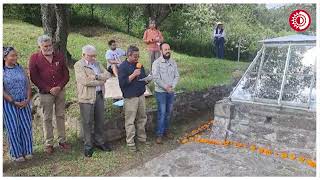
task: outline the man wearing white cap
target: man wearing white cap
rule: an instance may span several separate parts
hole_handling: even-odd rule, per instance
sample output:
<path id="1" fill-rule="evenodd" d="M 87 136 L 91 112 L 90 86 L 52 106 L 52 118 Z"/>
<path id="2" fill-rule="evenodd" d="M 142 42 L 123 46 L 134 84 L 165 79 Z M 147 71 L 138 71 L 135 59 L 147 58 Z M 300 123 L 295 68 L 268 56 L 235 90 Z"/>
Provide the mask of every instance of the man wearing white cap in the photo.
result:
<path id="1" fill-rule="evenodd" d="M 213 32 L 213 36 L 216 52 L 216 54 L 217 58 L 222 59 L 224 58 L 224 46 L 225 38 L 224 40 L 225 34 L 225 30 L 224 32 L 223 24 L 222 22 L 218 22 L 216 27 Z"/>

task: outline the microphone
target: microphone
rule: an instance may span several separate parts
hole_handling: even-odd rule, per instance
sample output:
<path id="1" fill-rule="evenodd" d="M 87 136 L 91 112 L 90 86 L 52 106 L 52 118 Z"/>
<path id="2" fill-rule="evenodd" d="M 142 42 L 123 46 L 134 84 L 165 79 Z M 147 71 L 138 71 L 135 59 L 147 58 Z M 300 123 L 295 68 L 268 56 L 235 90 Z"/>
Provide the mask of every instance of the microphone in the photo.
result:
<path id="1" fill-rule="evenodd" d="M 138 62 L 136 65 L 137 70 L 138 69 L 140 69 L 144 66 L 142 64 Z"/>
<path id="2" fill-rule="evenodd" d="M 136 65 L 137 70 L 138 69 L 140 69 L 144 66 L 142 64 L 138 62 Z M 137 78 L 139 81 L 140 77 L 139 79 L 140 76 L 140 74 Z"/>

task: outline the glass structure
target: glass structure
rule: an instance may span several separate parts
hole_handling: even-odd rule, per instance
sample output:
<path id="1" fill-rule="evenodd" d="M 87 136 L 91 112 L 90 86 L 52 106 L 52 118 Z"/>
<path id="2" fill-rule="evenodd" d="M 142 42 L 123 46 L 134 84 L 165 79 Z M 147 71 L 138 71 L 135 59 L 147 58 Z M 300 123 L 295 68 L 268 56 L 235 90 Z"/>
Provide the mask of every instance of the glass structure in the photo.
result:
<path id="1" fill-rule="evenodd" d="M 231 101 L 246 102 L 278 106 L 284 106 L 315 111 L 316 107 L 316 36 L 300 35 L 289 35 L 291 36 L 280 37 L 271 39 L 267 39 L 259 42 L 263 43 L 262 47 L 233 91 L 230 96 Z"/>

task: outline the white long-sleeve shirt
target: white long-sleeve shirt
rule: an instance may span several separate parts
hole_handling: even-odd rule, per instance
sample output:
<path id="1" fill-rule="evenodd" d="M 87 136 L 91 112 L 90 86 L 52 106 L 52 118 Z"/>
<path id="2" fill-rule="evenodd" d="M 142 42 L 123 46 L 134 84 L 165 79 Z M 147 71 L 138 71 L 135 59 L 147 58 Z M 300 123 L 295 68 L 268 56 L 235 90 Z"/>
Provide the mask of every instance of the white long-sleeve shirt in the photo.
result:
<path id="1" fill-rule="evenodd" d="M 223 30 L 223 32 L 221 34 L 219 33 L 221 29 L 218 29 L 218 33 L 216 33 L 216 29 L 218 28 L 215 28 L 213 32 L 213 40 L 215 37 L 219 38 L 223 37 L 224 39 L 225 35 L 225 30 Z"/>

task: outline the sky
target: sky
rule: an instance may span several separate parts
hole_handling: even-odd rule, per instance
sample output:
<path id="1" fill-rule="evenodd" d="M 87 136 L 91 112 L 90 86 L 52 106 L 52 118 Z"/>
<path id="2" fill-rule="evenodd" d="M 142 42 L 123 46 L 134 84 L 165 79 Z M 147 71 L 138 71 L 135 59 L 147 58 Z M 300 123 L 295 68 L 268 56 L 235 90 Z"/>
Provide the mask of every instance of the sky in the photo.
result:
<path id="1" fill-rule="evenodd" d="M 282 7 L 281 6 L 287 5 L 285 4 L 279 4 L 270 3 L 266 4 L 266 7 L 269 9 Z"/>

